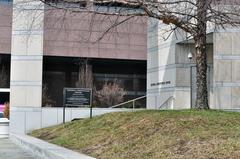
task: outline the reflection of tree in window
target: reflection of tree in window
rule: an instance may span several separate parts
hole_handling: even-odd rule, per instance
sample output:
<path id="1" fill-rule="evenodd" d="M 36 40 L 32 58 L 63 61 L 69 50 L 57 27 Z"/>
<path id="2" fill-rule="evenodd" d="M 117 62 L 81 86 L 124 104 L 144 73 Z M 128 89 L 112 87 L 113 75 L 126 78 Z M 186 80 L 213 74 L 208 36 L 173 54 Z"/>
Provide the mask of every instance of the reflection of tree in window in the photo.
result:
<path id="1" fill-rule="evenodd" d="M 8 86 L 8 78 L 7 71 L 6 67 L 2 64 L 1 63 L 0 70 L 0 88 L 7 88 Z"/>

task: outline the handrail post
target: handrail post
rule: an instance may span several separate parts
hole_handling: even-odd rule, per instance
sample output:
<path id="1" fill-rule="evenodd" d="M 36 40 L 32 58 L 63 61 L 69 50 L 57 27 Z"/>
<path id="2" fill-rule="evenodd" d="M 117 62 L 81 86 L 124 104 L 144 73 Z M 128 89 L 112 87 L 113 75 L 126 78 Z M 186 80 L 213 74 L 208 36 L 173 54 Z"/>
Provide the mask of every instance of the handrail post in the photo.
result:
<path id="1" fill-rule="evenodd" d="M 135 109 L 135 100 L 133 100 L 133 109 Z"/>

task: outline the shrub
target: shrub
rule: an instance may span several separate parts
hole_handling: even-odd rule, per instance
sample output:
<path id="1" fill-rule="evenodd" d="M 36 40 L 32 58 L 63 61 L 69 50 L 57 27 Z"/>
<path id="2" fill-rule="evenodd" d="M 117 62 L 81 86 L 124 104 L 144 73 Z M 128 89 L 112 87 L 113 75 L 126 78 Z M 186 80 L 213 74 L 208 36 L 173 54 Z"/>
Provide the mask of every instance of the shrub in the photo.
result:
<path id="1" fill-rule="evenodd" d="M 49 95 L 48 93 L 48 89 L 47 84 L 43 84 L 42 93 L 42 106 L 45 107 L 51 107 L 55 105 L 56 105 L 56 101 L 52 100 Z"/>
<path id="2" fill-rule="evenodd" d="M 124 99 L 124 95 L 126 95 L 126 91 L 122 88 L 121 89 L 120 85 L 115 82 L 113 83 L 106 83 L 104 84 L 102 89 L 95 92 L 95 98 L 99 106 L 105 106 L 103 107 L 109 106 L 113 106 L 122 102 L 123 102 Z"/>

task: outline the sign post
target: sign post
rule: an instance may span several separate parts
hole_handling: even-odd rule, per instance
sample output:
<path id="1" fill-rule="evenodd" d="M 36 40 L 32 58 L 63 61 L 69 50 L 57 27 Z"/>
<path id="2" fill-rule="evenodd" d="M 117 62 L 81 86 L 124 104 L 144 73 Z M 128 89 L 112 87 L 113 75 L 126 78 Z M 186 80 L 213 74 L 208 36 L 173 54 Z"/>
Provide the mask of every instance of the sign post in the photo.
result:
<path id="1" fill-rule="evenodd" d="M 86 88 L 64 88 L 63 93 L 64 100 L 63 113 L 63 123 L 65 123 L 65 115 L 66 107 L 82 107 L 86 106 L 90 107 L 90 118 L 92 118 L 92 89 Z"/>

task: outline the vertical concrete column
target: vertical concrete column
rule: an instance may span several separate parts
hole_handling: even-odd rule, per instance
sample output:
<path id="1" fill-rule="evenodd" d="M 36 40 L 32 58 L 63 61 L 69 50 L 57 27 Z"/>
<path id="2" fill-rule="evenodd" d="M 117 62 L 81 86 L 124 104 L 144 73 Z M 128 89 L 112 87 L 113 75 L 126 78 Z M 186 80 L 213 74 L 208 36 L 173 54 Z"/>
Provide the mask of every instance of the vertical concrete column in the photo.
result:
<path id="1" fill-rule="evenodd" d="M 11 91 L 10 96 L 10 131 L 13 133 L 26 133 L 31 130 L 36 129 L 41 127 L 41 107 L 42 85 L 42 72 L 43 50 L 43 31 L 44 5 L 40 1 L 32 0 L 14 0 L 13 9 L 12 32 L 11 69 L 11 74 L 10 87 Z"/>
<path id="2" fill-rule="evenodd" d="M 148 49 L 147 60 L 148 58 L 147 67 L 147 109 L 159 109 L 160 107 L 164 109 L 173 109 L 173 102 L 170 102 L 170 98 L 174 96 L 175 89 L 174 84 L 175 86 L 175 74 L 176 70 L 175 65 L 175 48 L 176 40 L 174 35 L 172 35 L 166 40 L 163 39 L 164 34 L 163 27 L 169 27 L 162 24 L 156 20 L 150 19 L 148 25 Z M 170 34 L 166 34 L 166 36 L 168 35 Z"/>
<path id="3" fill-rule="evenodd" d="M 158 23 L 159 22 L 153 19 L 149 19 L 148 22 L 147 42 L 147 108 L 150 109 L 156 109 L 157 107 L 157 97 L 156 93 L 159 93 L 154 91 L 152 87 L 151 84 L 157 81 L 158 81 L 158 70 L 154 69 L 155 68 L 158 66 Z"/>
<path id="4" fill-rule="evenodd" d="M 240 39 L 240 34 L 239 29 L 233 29 L 229 30 L 224 30 L 214 33 L 214 76 L 213 81 L 214 79 L 214 108 L 217 109 L 228 109 L 233 110 L 240 109 L 240 47 L 239 43 Z"/>

